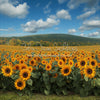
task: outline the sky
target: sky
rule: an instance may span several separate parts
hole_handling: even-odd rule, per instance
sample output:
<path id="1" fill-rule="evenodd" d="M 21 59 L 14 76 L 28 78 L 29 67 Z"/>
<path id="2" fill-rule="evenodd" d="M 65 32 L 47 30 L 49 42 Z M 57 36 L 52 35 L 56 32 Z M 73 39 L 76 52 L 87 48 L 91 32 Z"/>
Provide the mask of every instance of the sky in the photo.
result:
<path id="1" fill-rule="evenodd" d="M 46 34 L 68 34 L 86 37 L 99 38 L 100 38 L 100 0 L 0 0 L 0 37 L 4 37 L 21 36 L 31 35 Z"/>

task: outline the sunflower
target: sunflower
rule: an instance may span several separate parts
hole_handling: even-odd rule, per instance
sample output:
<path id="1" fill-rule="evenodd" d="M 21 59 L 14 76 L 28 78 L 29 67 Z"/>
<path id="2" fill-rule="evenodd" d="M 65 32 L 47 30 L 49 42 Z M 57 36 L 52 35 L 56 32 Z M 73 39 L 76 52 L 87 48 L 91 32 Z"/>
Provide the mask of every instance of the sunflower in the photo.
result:
<path id="1" fill-rule="evenodd" d="M 64 63 L 63 60 L 59 59 L 61 60 L 58 60 L 58 66 L 61 67 L 65 64 Z"/>
<path id="2" fill-rule="evenodd" d="M 98 68 L 100 68 L 100 63 L 98 63 Z"/>
<path id="3" fill-rule="evenodd" d="M 22 79 L 18 79 L 14 82 L 16 89 L 21 90 L 23 90 L 24 89 L 26 85 L 25 81 L 22 80 Z"/>
<path id="4" fill-rule="evenodd" d="M 46 66 L 47 62 L 46 60 L 42 60 L 41 62 L 44 66 L 45 64 Z"/>
<path id="5" fill-rule="evenodd" d="M 20 64 L 20 70 L 25 69 L 29 68 L 28 67 L 27 65 L 23 63 L 24 64 Z"/>
<path id="6" fill-rule="evenodd" d="M 33 70 L 32 66 L 29 66 L 28 68 L 31 73 Z"/>
<path id="7" fill-rule="evenodd" d="M 64 76 L 68 76 L 71 72 L 72 71 L 70 67 L 67 65 L 65 65 L 61 70 L 61 74 Z"/>
<path id="8" fill-rule="evenodd" d="M 53 77 L 53 78 L 57 78 L 58 74 L 56 72 Z"/>
<path id="9" fill-rule="evenodd" d="M 33 59 L 29 61 L 29 65 L 34 66 L 36 65 L 36 60 Z"/>
<path id="10" fill-rule="evenodd" d="M 21 68 L 20 69 L 20 64 L 16 64 L 13 68 L 15 70 L 20 70 Z"/>
<path id="11" fill-rule="evenodd" d="M 19 64 L 23 64 L 25 62 L 24 59 L 21 59 L 19 62 Z"/>
<path id="12" fill-rule="evenodd" d="M 69 66 L 72 67 L 74 63 L 73 60 L 69 60 Z"/>
<path id="13" fill-rule="evenodd" d="M 85 67 L 87 65 L 87 61 L 84 59 L 83 59 L 79 61 L 78 64 L 79 67 Z"/>
<path id="14" fill-rule="evenodd" d="M 86 66 L 88 67 L 84 68 L 84 73 L 86 77 L 93 78 L 95 75 L 95 68 L 91 66 Z"/>
<path id="15" fill-rule="evenodd" d="M 67 60 L 66 61 L 66 57 L 61 57 L 61 59 L 62 59 L 65 64 Z"/>
<path id="16" fill-rule="evenodd" d="M 21 73 L 19 74 L 21 79 L 26 80 L 28 80 L 30 78 L 31 74 L 29 70 L 27 69 L 23 69 L 19 72 Z"/>
<path id="17" fill-rule="evenodd" d="M 90 63 L 91 66 L 96 67 L 97 65 L 97 61 L 95 59 L 91 59 L 89 63 Z"/>
<path id="18" fill-rule="evenodd" d="M 3 66 L 1 69 L 4 76 L 9 77 L 13 74 L 13 70 L 11 66 Z"/>
<path id="19" fill-rule="evenodd" d="M 52 68 L 51 64 L 49 63 L 47 64 L 46 65 L 45 70 L 48 71 L 50 71 Z"/>

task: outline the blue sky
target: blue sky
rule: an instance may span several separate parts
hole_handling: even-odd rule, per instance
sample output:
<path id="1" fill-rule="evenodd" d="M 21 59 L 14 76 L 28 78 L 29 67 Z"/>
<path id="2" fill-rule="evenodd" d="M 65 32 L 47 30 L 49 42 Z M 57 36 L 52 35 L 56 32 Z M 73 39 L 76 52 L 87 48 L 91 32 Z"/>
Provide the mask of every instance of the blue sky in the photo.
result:
<path id="1" fill-rule="evenodd" d="M 0 0 L 0 37 L 22 36 L 28 35 L 45 34 L 61 33 L 75 35 L 87 37 L 95 37 L 100 38 L 100 0 Z"/>

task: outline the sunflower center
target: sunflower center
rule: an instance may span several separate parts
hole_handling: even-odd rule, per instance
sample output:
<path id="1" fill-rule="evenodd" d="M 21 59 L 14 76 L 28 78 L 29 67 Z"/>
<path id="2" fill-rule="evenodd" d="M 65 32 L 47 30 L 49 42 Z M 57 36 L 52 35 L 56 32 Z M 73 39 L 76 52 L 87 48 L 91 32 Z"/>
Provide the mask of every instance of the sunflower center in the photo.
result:
<path id="1" fill-rule="evenodd" d="M 91 63 L 94 67 L 95 63 L 93 60 Z"/>
<path id="2" fill-rule="evenodd" d="M 18 87 L 22 87 L 23 84 L 20 80 L 17 84 Z"/>
<path id="3" fill-rule="evenodd" d="M 60 65 L 62 65 L 62 62 L 60 62 Z"/>
<path id="4" fill-rule="evenodd" d="M 85 65 L 85 61 L 82 61 L 81 64 L 83 67 Z"/>
<path id="5" fill-rule="evenodd" d="M 28 77 L 28 73 L 26 72 L 24 72 L 23 75 L 24 78 L 27 78 Z"/>
<path id="6" fill-rule="evenodd" d="M 10 69 L 8 68 L 7 67 L 5 71 L 8 75 L 10 73 Z"/>
<path id="7" fill-rule="evenodd" d="M 48 70 L 50 67 L 51 66 L 47 66 Z"/>
<path id="8" fill-rule="evenodd" d="M 68 73 L 69 71 L 69 69 L 65 69 L 64 72 L 64 73 Z"/>
<path id="9" fill-rule="evenodd" d="M 92 73 L 92 69 L 89 68 L 87 71 L 88 74 L 91 74 Z"/>
<path id="10" fill-rule="evenodd" d="M 23 61 L 20 62 L 23 63 Z"/>
<path id="11" fill-rule="evenodd" d="M 31 64 L 34 64 L 34 61 L 31 61 Z"/>
<path id="12" fill-rule="evenodd" d="M 25 69 L 27 67 L 23 66 L 22 65 L 22 69 Z"/>
<path id="13" fill-rule="evenodd" d="M 16 66 L 16 69 L 19 70 L 19 66 Z"/>

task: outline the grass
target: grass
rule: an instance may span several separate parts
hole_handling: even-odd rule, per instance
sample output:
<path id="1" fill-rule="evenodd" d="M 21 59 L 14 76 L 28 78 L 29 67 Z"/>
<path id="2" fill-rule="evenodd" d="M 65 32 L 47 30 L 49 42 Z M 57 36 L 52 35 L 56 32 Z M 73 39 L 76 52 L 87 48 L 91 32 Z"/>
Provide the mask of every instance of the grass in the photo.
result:
<path id="1" fill-rule="evenodd" d="M 41 94 L 33 94 L 33 96 L 28 96 L 26 95 L 20 96 L 12 92 L 0 92 L 0 100 L 100 100 L 100 96 L 98 97 L 94 96 L 82 97 L 81 97 L 77 95 L 61 96 L 53 95 L 46 96 Z"/>

